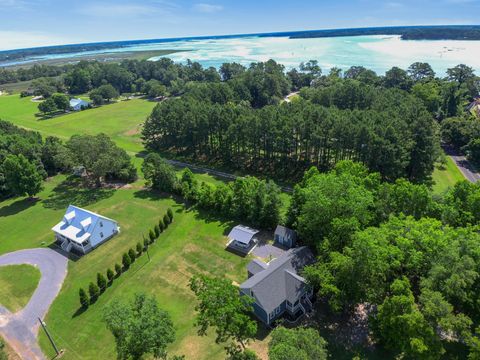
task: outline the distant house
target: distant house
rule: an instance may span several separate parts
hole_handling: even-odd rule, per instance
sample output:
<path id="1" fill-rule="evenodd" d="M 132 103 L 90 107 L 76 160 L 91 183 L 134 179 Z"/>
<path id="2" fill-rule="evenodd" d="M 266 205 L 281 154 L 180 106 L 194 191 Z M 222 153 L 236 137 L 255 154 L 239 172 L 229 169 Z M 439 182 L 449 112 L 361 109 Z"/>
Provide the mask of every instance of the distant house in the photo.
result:
<path id="1" fill-rule="evenodd" d="M 473 115 L 477 117 L 480 117 L 480 97 L 476 97 L 473 102 L 470 103 L 467 107 L 467 111 L 469 112 Z"/>
<path id="2" fill-rule="evenodd" d="M 311 300 L 313 295 L 313 291 L 307 284 L 305 279 L 298 274 L 307 265 L 312 264 L 315 260 L 314 256 L 310 250 L 306 247 L 300 247 L 289 250 L 279 258 L 273 260 L 267 264 L 259 260 L 254 260 L 248 264 L 247 269 L 249 279 L 240 285 L 241 294 L 247 295 L 251 296 L 254 300 L 253 306 L 255 315 L 263 322 L 268 325 L 281 316 L 288 313 L 292 318 L 296 318 L 312 310 L 312 305 Z"/>
<path id="3" fill-rule="evenodd" d="M 52 229 L 55 234 L 56 240 L 60 244 L 62 249 L 67 252 L 74 250 L 83 254 L 87 253 L 119 233 L 120 229 L 117 222 L 108 218 L 78 207 L 70 205 L 67 210 L 61 221 L 56 225 Z"/>
<path id="4" fill-rule="evenodd" d="M 70 108 L 74 110 L 75 111 L 79 111 L 83 109 L 87 108 L 90 106 L 90 102 L 78 98 L 74 98 L 70 100 Z"/>
<path id="5" fill-rule="evenodd" d="M 281 225 L 277 225 L 274 235 L 274 241 L 280 245 L 289 248 L 295 247 L 296 243 L 296 232 L 293 230 L 288 228 Z"/>
<path id="6" fill-rule="evenodd" d="M 227 248 L 244 254 L 248 254 L 254 249 L 258 242 L 255 236 L 260 231 L 242 225 L 238 225 L 233 228 L 230 232 L 228 236 L 229 240 L 227 244 Z"/>

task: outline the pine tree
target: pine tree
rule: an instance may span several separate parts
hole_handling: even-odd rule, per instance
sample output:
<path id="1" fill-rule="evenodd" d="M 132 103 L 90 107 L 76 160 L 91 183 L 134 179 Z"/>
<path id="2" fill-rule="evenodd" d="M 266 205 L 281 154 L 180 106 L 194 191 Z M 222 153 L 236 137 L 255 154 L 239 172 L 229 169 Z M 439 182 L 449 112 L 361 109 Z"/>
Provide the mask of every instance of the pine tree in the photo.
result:
<path id="1" fill-rule="evenodd" d="M 87 294 L 85 290 L 82 288 L 79 289 L 79 294 L 80 302 L 81 306 L 85 308 L 88 307 L 89 303 L 89 299 Z"/>
<path id="2" fill-rule="evenodd" d="M 90 282 L 89 286 L 90 304 L 94 303 L 96 301 L 100 294 L 100 290 L 96 283 Z"/>
<path id="3" fill-rule="evenodd" d="M 151 231 L 150 229 L 149 233 L 150 243 L 153 243 L 155 239 L 155 235 L 152 229 Z"/>
<path id="4" fill-rule="evenodd" d="M 143 250 L 142 244 L 139 241 L 136 246 L 137 256 L 140 256 L 142 254 Z"/>
<path id="5" fill-rule="evenodd" d="M 168 208 L 167 213 L 167 214 L 169 218 L 169 222 L 170 224 L 173 220 L 173 212 L 171 208 Z"/>
<path id="6" fill-rule="evenodd" d="M 104 275 L 100 273 L 97 273 L 97 284 L 100 290 L 101 291 L 103 292 L 106 288 L 107 282 Z"/>
<path id="7" fill-rule="evenodd" d="M 114 272 L 109 268 L 107 271 L 107 278 L 110 283 L 113 281 L 114 277 Z"/>
<path id="8" fill-rule="evenodd" d="M 131 262 L 131 263 L 135 262 L 136 258 L 136 254 L 134 249 L 132 248 L 130 248 L 128 254 L 130 258 Z"/>
<path id="9" fill-rule="evenodd" d="M 115 270 L 117 278 L 118 277 L 120 276 L 122 272 L 122 268 L 120 264 L 116 263 L 115 266 Z"/>
<path id="10" fill-rule="evenodd" d="M 160 229 L 158 225 L 155 225 L 154 229 L 155 237 L 156 238 L 158 238 L 160 234 Z"/>
<path id="11" fill-rule="evenodd" d="M 128 269 L 130 266 L 132 262 L 130 257 L 128 253 L 124 253 L 123 256 L 122 261 L 124 269 Z"/>
<path id="12" fill-rule="evenodd" d="M 163 232 L 165 228 L 165 225 L 162 219 L 159 219 L 159 223 L 158 224 L 160 231 L 161 232 Z"/>
<path id="13" fill-rule="evenodd" d="M 165 214 L 163 219 L 164 225 L 165 223 L 165 228 L 167 228 L 170 223 L 170 219 L 168 215 L 166 214 Z"/>

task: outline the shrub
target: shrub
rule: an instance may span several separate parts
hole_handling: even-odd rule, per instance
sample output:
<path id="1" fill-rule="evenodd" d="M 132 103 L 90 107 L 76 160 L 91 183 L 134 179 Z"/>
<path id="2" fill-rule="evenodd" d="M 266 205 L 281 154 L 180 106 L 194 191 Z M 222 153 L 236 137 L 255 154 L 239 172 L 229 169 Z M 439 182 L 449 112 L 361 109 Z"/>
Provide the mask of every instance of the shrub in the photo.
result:
<path id="1" fill-rule="evenodd" d="M 151 231 L 150 229 L 149 233 L 150 243 L 153 243 L 155 239 L 155 235 L 152 229 Z"/>
<path id="2" fill-rule="evenodd" d="M 133 248 L 131 248 L 130 250 L 129 248 L 128 254 L 130 258 L 132 264 L 136 259 L 136 254 Z"/>
<path id="3" fill-rule="evenodd" d="M 170 219 L 168 215 L 166 214 L 165 214 L 163 219 L 164 225 L 165 223 L 165 228 L 167 228 L 170 223 Z"/>
<path id="4" fill-rule="evenodd" d="M 85 307 L 84 308 L 88 307 L 89 303 L 89 299 L 87 294 L 85 290 L 82 288 L 80 288 L 79 291 L 79 295 L 81 307 Z"/>
<path id="5" fill-rule="evenodd" d="M 117 278 L 118 277 L 120 276 L 122 272 L 122 268 L 120 264 L 116 263 L 115 266 L 115 270 Z"/>
<path id="6" fill-rule="evenodd" d="M 124 253 L 123 255 L 122 262 L 125 269 L 128 269 L 130 266 L 132 262 L 130 257 L 128 253 Z"/>
<path id="7" fill-rule="evenodd" d="M 89 286 L 90 304 L 94 303 L 96 301 L 100 294 L 100 290 L 96 283 L 90 282 Z"/>
<path id="8" fill-rule="evenodd" d="M 158 225 L 161 233 L 162 232 L 163 232 L 165 228 L 165 225 L 162 219 L 160 219 Z"/>
<path id="9" fill-rule="evenodd" d="M 104 291 L 106 287 L 107 283 L 106 279 L 103 274 L 99 273 L 97 273 L 97 284 L 100 289 L 100 291 Z"/>
<path id="10" fill-rule="evenodd" d="M 141 255 L 143 251 L 143 247 L 141 243 L 139 241 L 136 246 L 137 256 L 140 256 Z"/>
<path id="11" fill-rule="evenodd" d="M 107 271 L 107 278 L 110 283 L 113 281 L 114 277 L 114 272 L 109 268 Z"/>
<path id="12" fill-rule="evenodd" d="M 144 250 L 148 250 L 147 249 L 149 245 L 149 240 L 145 238 L 144 238 L 143 242 L 144 248 Z"/>
<path id="13" fill-rule="evenodd" d="M 158 238 L 160 234 L 160 229 L 158 225 L 155 225 L 154 229 L 155 237 Z"/>
<path id="14" fill-rule="evenodd" d="M 169 218 L 169 219 L 170 224 L 173 220 L 173 212 L 171 208 L 168 208 L 167 213 L 167 214 Z"/>

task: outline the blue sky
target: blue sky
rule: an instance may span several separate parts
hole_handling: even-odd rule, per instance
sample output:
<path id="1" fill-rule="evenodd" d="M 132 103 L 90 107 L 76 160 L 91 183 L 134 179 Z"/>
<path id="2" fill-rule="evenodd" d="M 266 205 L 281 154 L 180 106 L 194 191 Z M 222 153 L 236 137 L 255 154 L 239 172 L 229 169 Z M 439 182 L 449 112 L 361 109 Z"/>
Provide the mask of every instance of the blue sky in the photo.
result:
<path id="1" fill-rule="evenodd" d="M 168 0 L 80 0 L 0 0 L 0 49 L 7 49 L 46 45 L 100 41 L 226 34 L 264 32 L 330 28 L 398 25 L 441 24 L 479 24 L 477 14 L 480 13 L 480 0 L 338 0 L 325 1 L 321 0 L 286 1 L 276 0 L 234 0 L 228 1 L 200 0 L 196 1 L 182 0 L 178 1 Z"/>

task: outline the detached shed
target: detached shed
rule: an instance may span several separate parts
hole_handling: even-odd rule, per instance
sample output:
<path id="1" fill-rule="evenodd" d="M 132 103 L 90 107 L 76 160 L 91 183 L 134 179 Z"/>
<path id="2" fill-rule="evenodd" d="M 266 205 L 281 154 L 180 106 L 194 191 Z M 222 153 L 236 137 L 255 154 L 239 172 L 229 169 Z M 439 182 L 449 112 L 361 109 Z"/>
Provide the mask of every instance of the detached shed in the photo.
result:
<path id="1" fill-rule="evenodd" d="M 259 231 L 243 225 L 238 225 L 233 228 L 230 232 L 228 236 L 229 240 L 227 244 L 227 248 L 238 251 L 244 254 L 248 254 L 254 249 L 257 244 L 257 240 L 255 236 Z"/>
<path id="2" fill-rule="evenodd" d="M 281 225 L 277 225 L 274 235 L 274 239 L 276 243 L 285 247 L 290 248 L 295 247 L 296 245 L 297 236 L 295 231 Z"/>

